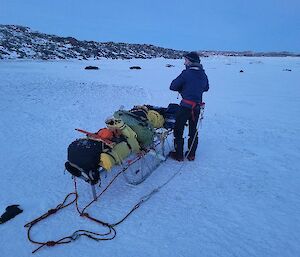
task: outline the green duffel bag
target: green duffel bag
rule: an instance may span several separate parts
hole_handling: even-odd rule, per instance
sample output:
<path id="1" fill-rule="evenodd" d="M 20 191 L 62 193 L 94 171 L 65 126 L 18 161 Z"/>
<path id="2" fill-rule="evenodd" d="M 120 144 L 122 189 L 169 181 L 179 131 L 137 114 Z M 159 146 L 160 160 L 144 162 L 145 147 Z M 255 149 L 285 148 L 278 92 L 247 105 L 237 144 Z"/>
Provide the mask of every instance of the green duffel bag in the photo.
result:
<path id="1" fill-rule="evenodd" d="M 146 119 L 142 119 L 142 118 L 128 111 L 122 110 L 118 110 L 120 111 L 115 112 L 113 116 L 118 119 L 120 119 L 134 131 L 137 135 L 137 139 L 140 145 L 143 146 L 148 146 L 153 143 L 154 137 L 154 130 L 150 123 Z"/>

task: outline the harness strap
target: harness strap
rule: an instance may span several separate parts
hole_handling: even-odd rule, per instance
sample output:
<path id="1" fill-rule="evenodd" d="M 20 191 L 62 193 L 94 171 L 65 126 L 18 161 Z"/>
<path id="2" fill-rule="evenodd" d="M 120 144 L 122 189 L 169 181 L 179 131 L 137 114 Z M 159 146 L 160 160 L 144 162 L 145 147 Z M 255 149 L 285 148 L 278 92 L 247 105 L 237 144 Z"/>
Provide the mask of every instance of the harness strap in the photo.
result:
<path id="1" fill-rule="evenodd" d="M 183 99 L 182 98 L 182 102 L 187 103 L 185 104 L 191 105 L 192 108 L 191 111 L 193 121 L 195 121 L 195 118 L 194 109 L 197 105 L 201 105 L 203 103 L 198 103 L 191 100 Z"/>

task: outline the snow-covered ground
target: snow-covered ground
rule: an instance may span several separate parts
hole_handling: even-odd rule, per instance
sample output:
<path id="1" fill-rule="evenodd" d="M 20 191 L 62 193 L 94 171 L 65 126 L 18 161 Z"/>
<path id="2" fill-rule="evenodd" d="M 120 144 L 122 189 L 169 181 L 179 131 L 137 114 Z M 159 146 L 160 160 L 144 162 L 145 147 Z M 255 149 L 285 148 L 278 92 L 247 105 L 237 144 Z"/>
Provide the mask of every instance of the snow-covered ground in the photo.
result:
<path id="1" fill-rule="evenodd" d="M 36 255 L 41 256 L 87 257 L 96 256 L 132 257 L 137 256 L 174 256 L 178 257 L 209 256 L 265 257 L 270 256 L 300 256 L 300 76 L 300 58 L 254 58 L 210 57 L 202 60 L 210 81 L 210 91 L 203 96 L 206 103 L 205 117 L 200 132 L 200 142 L 195 162 L 184 162 L 183 166 L 179 163 L 169 160 L 163 164 L 143 183 L 137 186 L 127 185 L 123 178 L 117 181 L 101 200 L 88 209 L 91 214 L 108 222 L 114 222 L 125 215 L 141 197 L 167 181 L 175 173 L 181 169 L 177 176 L 137 210 L 123 223 L 117 227 L 117 236 L 114 240 L 98 243 L 83 237 L 71 244 L 41 249 Z M 183 70 L 183 60 L 154 59 L 150 60 L 117 60 L 40 62 L 36 61 L 0 61 L 0 158 L 1 168 L 0 191 L 0 214 L 10 204 L 20 204 L 24 212 L 12 220 L 0 226 L 0 257 L 29 256 L 36 246 L 28 242 L 24 225 L 61 202 L 68 192 L 73 191 L 73 183 L 69 174 L 63 173 L 67 146 L 80 135 L 73 129 L 78 127 L 86 130 L 95 131 L 104 126 L 104 120 L 122 105 L 126 108 L 143 103 L 166 107 L 170 102 L 179 102 L 176 93 L 169 91 L 169 83 Z M 39 240 L 54 240 L 70 234 L 78 228 L 104 232 L 103 228 L 78 216 L 73 205 L 33 228 L 33 238 Z M 88 185 L 80 181 L 81 203 L 91 199 L 91 193 Z M 96 65 L 101 68 L 96 71 L 83 70 L 86 65 Z M 132 65 L 140 65 L 142 70 L 129 70 Z M 164 67 L 169 63 L 176 66 L 171 68 Z"/>

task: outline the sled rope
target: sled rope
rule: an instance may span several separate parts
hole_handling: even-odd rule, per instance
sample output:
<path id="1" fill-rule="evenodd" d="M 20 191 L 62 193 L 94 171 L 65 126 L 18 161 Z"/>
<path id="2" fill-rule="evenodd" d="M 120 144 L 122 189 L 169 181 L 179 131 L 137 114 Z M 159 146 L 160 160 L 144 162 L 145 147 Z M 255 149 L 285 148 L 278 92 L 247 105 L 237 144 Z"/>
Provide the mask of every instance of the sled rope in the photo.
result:
<path id="1" fill-rule="evenodd" d="M 31 230 L 34 225 L 43 220 L 63 209 L 69 206 L 74 203 L 77 199 L 78 197 L 77 193 L 73 192 L 74 193 L 69 193 L 61 204 L 59 204 L 54 208 L 49 210 L 44 214 L 32 221 L 26 224 L 25 225 L 24 227 L 28 228 L 27 233 L 27 237 L 30 242 L 40 245 L 37 249 L 32 252 L 33 253 L 34 253 L 38 250 L 44 246 L 53 246 L 57 244 L 65 244 L 69 243 L 73 240 L 72 236 L 65 237 L 56 241 L 52 241 L 42 242 L 36 241 L 31 238 Z M 66 203 L 69 199 L 68 198 L 72 196 L 75 196 L 75 199 L 66 204 Z"/>
<path id="2" fill-rule="evenodd" d="M 41 245 L 32 252 L 33 254 L 45 246 L 52 247 L 56 245 L 63 244 L 67 244 L 78 239 L 79 237 L 83 236 L 87 237 L 96 241 L 101 241 L 110 240 L 114 239 L 116 235 L 116 231 L 112 225 L 108 223 L 102 221 L 91 216 L 86 212 L 84 212 L 94 201 L 91 202 L 80 211 L 78 205 L 78 201 L 79 195 L 78 195 L 76 179 L 74 179 L 75 192 L 70 193 L 65 197 L 64 201 L 55 208 L 47 211 L 47 212 L 36 219 L 26 224 L 24 227 L 28 228 L 27 234 L 28 240 L 34 244 Z M 33 226 L 43 220 L 56 213 L 60 210 L 65 208 L 73 204 L 75 203 L 77 211 L 81 217 L 87 218 L 103 226 L 108 228 L 108 232 L 104 233 L 98 233 L 86 230 L 81 229 L 77 230 L 69 236 L 64 237 L 55 241 L 50 241 L 42 242 L 33 240 L 31 236 L 31 231 Z M 120 171 L 113 179 L 109 184 L 98 196 L 98 198 L 108 189 L 115 180 L 121 173 Z M 69 197 L 74 196 L 76 198 L 67 204 L 66 203 Z M 122 219 L 122 221 L 126 219 L 129 215 L 128 213 L 125 218 Z M 120 222 L 117 223 L 120 224 Z"/>
<path id="3" fill-rule="evenodd" d="M 150 192 L 149 194 L 143 196 L 139 201 L 124 217 L 117 222 L 111 224 L 100 220 L 92 216 L 85 210 L 90 206 L 102 196 L 104 192 L 108 190 L 116 179 L 130 167 L 130 165 L 136 162 L 145 155 L 140 155 L 129 163 L 126 167 L 123 167 L 121 171 L 116 174 L 110 182 L 96 197 L 96 198 L 89 203 L 81 210 L 80 210 L 78 202 L 79 197 L 76 178 L 74 178 L 74 192 L 68 194 L 65 198 L 62 203 L 57 205 L 56 208 L 48 210 L 47 212 L 34 220 L 26 224 L 24 227 L 28 228 L 27 234 L 28 240 L 34 244 L 38 244 L 40 246 L 32 252 L 33 254 L 45 246 L 52 247 L 56 245 L 63 244 L 67 244 L 72 242 L 83 236 L 87 237 L 96 241 L 104 241 L 111 240 L 115 238 L 117 233 L 115 227 L 123 222 L 137 209 L 144 203 L 150 199 L 157 192 L 166 185 L 182 170 L 184 163 L 180 166 L 179 170 L 175 173 L 164 183 Z M 42 242 L 36 241 L 32 239 L 31 234 L 32 227 L 41 221 L 45 219 L 63 209 L 73 204 L 75 202 L 76 209 L 80 216 L 84 217 L 101 225 L 107 228 L 109 232 L 103 233 L 98 233 L 86 230 L 76 230 L 72 235 L 64 237 L 55 241 L 50 241 Z M 75 196 L 74 200 L 68 202 L 70 196 Z"/>

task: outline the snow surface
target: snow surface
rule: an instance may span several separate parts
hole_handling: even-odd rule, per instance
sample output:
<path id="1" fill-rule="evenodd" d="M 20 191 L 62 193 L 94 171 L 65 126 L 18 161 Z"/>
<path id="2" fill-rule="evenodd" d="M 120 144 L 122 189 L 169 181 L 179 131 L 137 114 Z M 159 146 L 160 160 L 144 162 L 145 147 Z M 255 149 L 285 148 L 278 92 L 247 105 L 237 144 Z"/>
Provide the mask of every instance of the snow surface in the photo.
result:
<path id="1" fill-rule="evenodd" d="M 137 210 L 123 223 L 117 227 L 117 236 L 113 241 L 97 242 L 82 237 L 71 244 L 41 249 L 36 256 L 112 256 L 116 257 L 139 256 L 248 256 L 300 256 L 300 92 L 300 58 L 264 58 L 210 57 L 202 60 L 210 81 L 210 90 L 204 97 L 206 104 L 205 116 L 200 133 L 200 143 L 195 162 L 184 162 L 183 166 L 179 163 L 169 160 L 161 166 L 144 182 L 137 186 L 127 185 L 123 177 L 119 179 L 101 200 L 88 209 L 89 213 L 108 222 L 115 222 L 131 209 L 140 198 L 165 182 L 181 168 L 177 176 Z M 183 69 L 183 61 L 162 59 L 144 60 L 104 60 L 93 61 L 0 61 L 0 158 L 1 168 L 0 191 L 0 212 L 4 211 L 6 206 L 19 203 L 25 211 L 12 220 L 0 226 L 0 257 L 29 256 L 36 247 L 27 240 L 24 224 L 39 216 L 62 201 L 68 192 L 73 191 L 73 183 L 69 174 L 63 173 L 67 146 L 80 135 L 73 128 L 79 128 L 95 131 L 104 126 L 104 120 L 122 105 L 126 108 L 143 103 L 166 107 L 170 102 L 179 102 L 175 93 L 168 90 L 169 84 Z M 32 235 L 35 240 L 54 240 L 70 234 L 79 228 L 102 232 L 103 228 L 78 216 L 73 205 L 33 228 Z M 88 185 L 79 181 L 80 204 L 91 200 L 91 191 Z M 96 65 L 101 68 L 96 71 L 83 70 L 86 65 Z M 130 70 L 129 66 L 140 65 L 142 70 Z M 174 64 L 173 68 L 164 67 L 167 63 Z"/>

